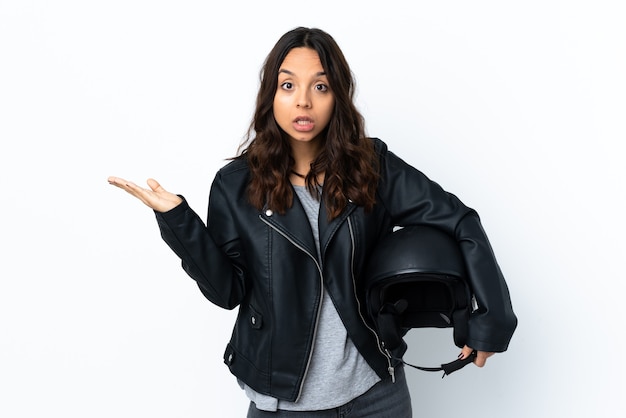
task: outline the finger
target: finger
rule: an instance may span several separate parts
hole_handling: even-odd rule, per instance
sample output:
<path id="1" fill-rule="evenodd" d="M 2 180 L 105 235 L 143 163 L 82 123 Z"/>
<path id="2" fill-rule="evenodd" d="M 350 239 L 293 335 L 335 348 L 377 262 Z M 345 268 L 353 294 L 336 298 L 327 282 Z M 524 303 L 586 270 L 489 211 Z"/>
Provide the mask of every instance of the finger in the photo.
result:
<path id="1" fill-rule="evenodd" d="M 130 190 L 128 189 L 141 189 L 141 188 L 132 182 L 129 181 L 118 177 L 114 177 L 112 176 L 108 178 L 108 180 L 109 184 L 122 188 L 128 191 Z"/>
<path id="2" fill-rule="evenodd" d="M 118 177 L 112 176 L 108 178 L 109 185 L 110 184 L 124 190 L 130 194 L 146 203 L 146 196 L 149 191 L 146 189 L 142 188 L 134 183 Z"/>
<path id="3" fill-rule="evenodd" d="M 478 352 L 476 358 L 474 361 L 474 364 L 478 367 L 483 367 L 486 363 L 486 358 L 483 354 L 483 352 Z"/>
<path id="4" fill-rule="evenodd" d="M 132 182 L 128 181 L 126 181 L 122 186 L 122 188 L 131 194 L 138 197 L 144 195 L 148 192 L 148 190 L 143 188 Z"/>
<path id="5" fill-rule="evenodd" d="M 472 352 L 474 350 L 466 345 L 462 348 L 461 354 L 459 356 L 460 359 L 464 359 L 468 357 Z"/>
<path id="6" fill-rule="evenodd" d="M 113 176 L 109 176 L 108 179 L 107 178 L 109 184 L 122 188 L 124 187 L 127 182 L 127 181 L 121 178 Z"/>
<path id="7" fill-rule="evenodd" d="M 478 351 L 477 354 L 476 358 L 474 362 L 477 367 L 482 367 L 486 364 L 487 358 L 491 357 L 491 356 L 495 353 L 491 352 Z"/>

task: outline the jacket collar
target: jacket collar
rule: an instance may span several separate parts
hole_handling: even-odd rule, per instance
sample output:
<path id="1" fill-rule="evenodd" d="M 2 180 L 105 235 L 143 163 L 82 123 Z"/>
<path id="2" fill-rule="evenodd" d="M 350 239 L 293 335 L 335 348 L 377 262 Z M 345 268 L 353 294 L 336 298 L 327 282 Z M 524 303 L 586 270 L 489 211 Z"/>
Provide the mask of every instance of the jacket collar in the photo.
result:
<path id="1" fill-rule="evenodd" d="M 270 208 L 265 207 L 260 215 L 262 219 L 276 229 L 284 236 L 298 246 L 316 258 L 317 252 L 313 233 L 305 211 L 299 199 L 296 197 L 294 192 L 293 206 L 283 215 L 273 212 Z M 329 221 L 326 208 L 322 200 L 320 207 L 318 218 L 321 256 L 323 260 L 329 244 L 339 227 L 357 207 L 350 201 L 339 216 Z"/>

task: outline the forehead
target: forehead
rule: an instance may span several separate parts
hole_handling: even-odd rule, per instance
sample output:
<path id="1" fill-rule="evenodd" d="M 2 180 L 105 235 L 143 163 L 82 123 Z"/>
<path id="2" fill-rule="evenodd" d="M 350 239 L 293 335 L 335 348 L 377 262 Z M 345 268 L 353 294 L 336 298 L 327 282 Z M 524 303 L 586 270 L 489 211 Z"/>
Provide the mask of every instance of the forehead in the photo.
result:
<path id="1" fill-rule="evenodd" d="M 317 52 L 311 48 L 301 47 L 290 49 L 281 64 L 279 71 L 282 72 L 287 71 L 294 74 L 306 75 L 310 73 L 317 74 L 324 71 L 321 61 Z"/>

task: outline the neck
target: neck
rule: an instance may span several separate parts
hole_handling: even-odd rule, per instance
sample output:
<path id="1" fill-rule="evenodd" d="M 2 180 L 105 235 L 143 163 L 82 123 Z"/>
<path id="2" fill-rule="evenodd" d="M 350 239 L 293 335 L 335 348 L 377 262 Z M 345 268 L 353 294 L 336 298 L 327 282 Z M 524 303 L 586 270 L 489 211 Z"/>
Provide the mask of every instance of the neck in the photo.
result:
<path id="1" fill-rule="evenodd" d="M 320 140 L 308 141 L 295 141 L 291 140 L 291 153 L 294 160 L 294 165 L 290 174 L 291 174 L 292 183 L 304 185 L 304 181 L 310 170 L 311 164 L 317 157 L 321 149 Z M 317 180 L 323 180 L 323 172 L 320 178 Z"/>
<path id="2" fill-rule="evenodd" d="M 317 157 L 321 150 L 320 140 L 304 141 L 298 141 L 292 140 L 290 145 L 291 149 L 291 153 L 295 161 L 294 168 L 298 173 L 306 173 L 309 171 L 310 165 Z"/>

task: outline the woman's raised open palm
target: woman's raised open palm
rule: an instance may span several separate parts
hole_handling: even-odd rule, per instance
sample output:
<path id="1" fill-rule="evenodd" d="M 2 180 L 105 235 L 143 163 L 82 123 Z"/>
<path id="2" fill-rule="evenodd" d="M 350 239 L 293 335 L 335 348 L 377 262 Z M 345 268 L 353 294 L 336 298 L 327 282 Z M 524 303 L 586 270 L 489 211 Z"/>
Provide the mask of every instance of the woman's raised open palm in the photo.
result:
<path id="1" fill-rule="evenodd" d="M 118 177 L 112 176 L 108 178 L 108 183 L 126 191 L 140 200 L 146 205 L 156 211 L 161 212 L 166 212 L 172 209 L 181 203 L 182 199 L 177 195 L 167 191 L 155 180 L 150 178 L 146 181 L 150 189 L 143 188 L 133 183 Z"/>

